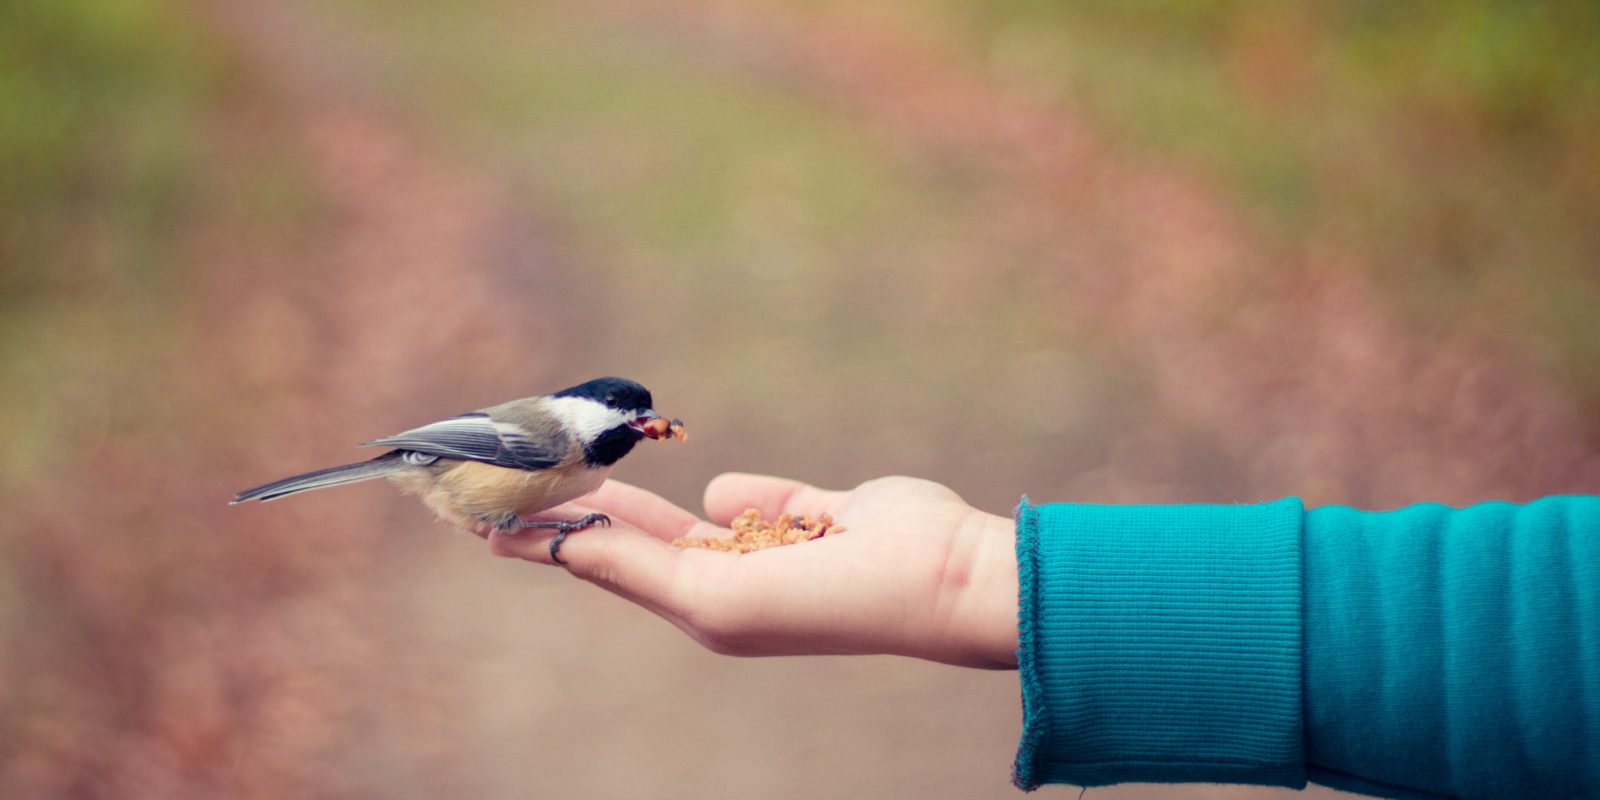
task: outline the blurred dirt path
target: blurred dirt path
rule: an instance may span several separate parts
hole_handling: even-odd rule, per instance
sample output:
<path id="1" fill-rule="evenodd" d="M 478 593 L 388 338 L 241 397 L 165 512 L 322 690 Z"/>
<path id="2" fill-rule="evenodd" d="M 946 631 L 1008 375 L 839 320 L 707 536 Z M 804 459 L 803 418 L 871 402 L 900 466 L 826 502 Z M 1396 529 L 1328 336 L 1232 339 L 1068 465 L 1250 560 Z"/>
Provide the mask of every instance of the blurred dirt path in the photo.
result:
<path id="1" fill-rule="evenodd" d="M 1127 361 L 1147 372 L 1164 406 L 1195 429 L 1212 434 L 1250 471 L 1259 496 L 1296 493 L 1313 502 L 1341 501 L 1391 506 L 1425 499 L 1454 502 L 1600 490 L 1600 438 L 1558 386 L 1501 348 L 1469 319 L 1445 331 L 1413 330 L 1387 312 L 1362 266 L 1314 241 L 1291 253 L 1274 253 L 1219 193 L 1172 164 L 1142 162 L 1099 138 L 1073 113 L 996 80 L 924 32 L 929 26 L 886 9 L 796 7 L 709 0 L 686 4 L 645 2 L 612 5 L 617 19 L 671 32 L 788 86 L 801 86 L 858 117 L 893 155 L 960 172 L 998 213 L 984 221 L 988 252 L 1033 264 L 1055 276 L 1062 312 L 1088 321 L 1086 329 L 1107 331 Z"/>

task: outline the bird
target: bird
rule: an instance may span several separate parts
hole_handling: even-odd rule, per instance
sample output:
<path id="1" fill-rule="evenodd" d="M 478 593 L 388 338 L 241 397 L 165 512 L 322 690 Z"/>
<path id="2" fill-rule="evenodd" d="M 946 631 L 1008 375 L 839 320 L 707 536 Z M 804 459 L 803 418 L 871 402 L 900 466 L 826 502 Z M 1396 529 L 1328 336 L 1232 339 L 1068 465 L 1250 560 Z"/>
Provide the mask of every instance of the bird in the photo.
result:
<path id="1" fill-rule="evenodd" d="M 599 490 L 615 465 L 642 439 L 685 438 L 681 420 L 667 421 L 654 410 L 651 392 L 638 382 L 618 377 L 601 377 L 546 395 L 533 396 L 475 410 L 362 444 L 390 449 L 376 458 L 295 475 L 238 492 L 229 505 L 253 501 L 266 502 L 302 492 L 384 477 L 396 482 L 404 492 L 418 495 L 444 522 L 485 535 L 497 531 L 510 535 L 537 528 L 557 531 L 548 548 L 555 563 L 565 564 L 558 551 L 568 534 L 611 521 L 606 515 L 594 512 L 576 520 L 532 520 L 524 518 Z"/>

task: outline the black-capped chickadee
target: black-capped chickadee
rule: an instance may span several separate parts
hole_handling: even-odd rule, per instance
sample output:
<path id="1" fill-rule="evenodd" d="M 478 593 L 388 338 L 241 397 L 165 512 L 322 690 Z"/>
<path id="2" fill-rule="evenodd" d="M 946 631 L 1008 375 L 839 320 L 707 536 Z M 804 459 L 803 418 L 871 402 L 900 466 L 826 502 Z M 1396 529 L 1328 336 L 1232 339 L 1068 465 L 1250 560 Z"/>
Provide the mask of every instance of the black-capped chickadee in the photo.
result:
<path id="1" fill-rule="evenodd" d="M 603 484 L 616 462 L 629 453 L 641 438 L 684 438 L 681 422 L 669 423 L 654 411 L 650 391 L 634 381 L 606 376 L 551 394 L 510 401 L 362 444 L 393 448 L 372 460 L 324 469 L 279 480 L 237 493 L 231 504 L 254 500 L 268 501 L 299 492 L 383 477 L 394 480 L 408 493 L 415 493 L 446 522 L 483 534 L 495 530 L 512 533 L 535 527 L 557 530 L 549 546 L 553 560 L 562 564 L 558 551 L 567 534 L 597 524 L 609 524 L 609 517 L 595 513 L 573 521 L 535 521 L 522 518 L 594 492 Z"/>

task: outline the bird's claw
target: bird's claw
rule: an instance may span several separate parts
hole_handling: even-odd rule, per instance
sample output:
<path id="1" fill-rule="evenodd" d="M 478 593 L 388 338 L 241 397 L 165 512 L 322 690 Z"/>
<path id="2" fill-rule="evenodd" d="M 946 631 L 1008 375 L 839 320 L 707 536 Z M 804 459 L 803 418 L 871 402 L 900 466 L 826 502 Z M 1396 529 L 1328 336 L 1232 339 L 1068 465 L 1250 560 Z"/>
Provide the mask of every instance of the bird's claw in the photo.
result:
<path id="1" fill-rule="evenodd" d="M 612 523 L 607 515 L 600 513 L 590 513 L 577 520 L 560 520 L 556 521 L 528 520 L 515 517 L 501 528 L 507 532 L 517 532 L 532 528 L 553 529 L 557 532 L 548 546 L 553 563 L 564 565 L 568 563 L 559 557 L 559 550 L 568 534 L 594 526 L 610 527 Z"/>

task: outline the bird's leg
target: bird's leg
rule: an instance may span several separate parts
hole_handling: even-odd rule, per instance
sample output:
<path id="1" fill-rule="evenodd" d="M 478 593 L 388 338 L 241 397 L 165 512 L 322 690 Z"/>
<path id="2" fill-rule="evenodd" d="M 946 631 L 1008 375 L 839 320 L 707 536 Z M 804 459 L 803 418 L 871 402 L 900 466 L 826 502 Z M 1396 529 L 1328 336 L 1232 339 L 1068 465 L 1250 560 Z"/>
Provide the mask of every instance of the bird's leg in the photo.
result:
<path id="1" fill-rule="evenodd" d="M 559 557 L 559 549 L 568 534 L 596 525 L 609 526 L 612 522 L 607 515 L 599 513 L 590 513 L 579 519 L 570 521 L 560 520 L 545 521 L 541 520 L 527 520 L 513 516 L 501 527 L 508 532 L 517 532 L 528 529 L 553 529 L 557 531 L 550 543 L 549 550 L 554 563 L 566 565 L 565 561 Z"/>

